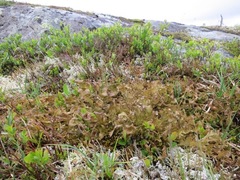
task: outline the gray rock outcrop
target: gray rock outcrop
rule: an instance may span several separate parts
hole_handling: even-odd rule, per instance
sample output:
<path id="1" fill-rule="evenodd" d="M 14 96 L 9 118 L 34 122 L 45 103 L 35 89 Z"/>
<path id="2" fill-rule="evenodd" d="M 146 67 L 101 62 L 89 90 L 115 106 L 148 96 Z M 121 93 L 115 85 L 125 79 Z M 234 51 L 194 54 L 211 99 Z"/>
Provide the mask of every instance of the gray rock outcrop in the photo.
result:
<path id="1" fill-rule="evenodd" d="M 172 22 L 173 23 L 169 23 L 168 30 L 168 31 L 173 33 L 176 32 L 184 32 L 191 36 L 191 37 L 198 38 L 206 38 L 211 40 L 222 41 L 230 41 L 236 38 L 236 39 L 240 39 L 240 36 L 235 34 L 233 34 L 218 30 L 213 30 L 203 27 L 196 26 L 192 25 L 185 25 L 180 23 Z M 165 23 L 166 22 L 160 21 L 148 21 L 146 22 L 150 22 L 154 28 L 158 29 L 160 26 L 161 25 Z"/>
<path id="2" fill-rule="evenodd" d="M 119 23 L 124 26 L 128 26 L 133 23 L 123 18 L 117 18 L 109 15 L 99 14 L 95 14 L 79 12 L 66 9 L 54 8 L 52 7 L 38 6 L 18 3 L 11 6 L 0 7 L 0 42 L 6 37 L 18 33 L 22 34 L 23 40 L 34 38 L 39 38 L 41 34 L 48 30 L 50 27 L 59 28 L 63 25 L 69 25 L 72 32 L 76 32 L 80 31 L 84 27 L 90 29 L 94 29 L 103 26 L 110 26 Z"/>

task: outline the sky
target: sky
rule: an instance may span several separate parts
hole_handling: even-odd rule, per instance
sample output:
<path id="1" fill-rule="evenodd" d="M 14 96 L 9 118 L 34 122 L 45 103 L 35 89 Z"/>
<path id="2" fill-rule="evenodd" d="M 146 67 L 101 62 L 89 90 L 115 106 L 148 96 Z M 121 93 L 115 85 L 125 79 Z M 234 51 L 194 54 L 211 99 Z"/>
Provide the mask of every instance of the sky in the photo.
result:
<path id="1" fill-rule="evenodd" d="M 34 4 L 49 5 L 53 5 L 57 6 L 68 7 L 78 10 L 90 12 L 100 13 L 107 14 L 129 18 L 134 19 L 159 20 L 162 21 L 166 20 L 169 22 L 176 22 L 191 25 L 220 25 L 220 15 L 224 16 L 223 17 L 223 25 L 229 26 L 240 25 L 240 0 L 14 0 L 20 2 L 26 2 Z"/>

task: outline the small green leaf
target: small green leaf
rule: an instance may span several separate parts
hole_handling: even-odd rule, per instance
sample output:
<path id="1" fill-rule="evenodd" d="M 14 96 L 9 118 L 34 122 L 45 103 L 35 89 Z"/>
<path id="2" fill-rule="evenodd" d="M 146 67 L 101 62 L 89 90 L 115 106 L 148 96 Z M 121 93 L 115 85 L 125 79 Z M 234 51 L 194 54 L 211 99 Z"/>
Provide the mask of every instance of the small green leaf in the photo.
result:
<path id="1" fill-rule="evenodd" d="M 14 136 L 16 133 L 16 128 L 12 127 L 14 126 L 12 125 L 5 124 L 3 128 L 9 135 Z"/>
<path id="2" fill-rule="evenodd" d="M 71 93 L 69 88 L 67 84 L 64 84 L 63 87 L 63 92 L 65 96 L 69 96 Z"/>
<path id="3" fill-rule="evenodd" d="M 170 140 L 171 141 L 177 140 L 176 139 L 178 135 L 177 132 L 172 132 L 169 138 Z"/>
<path id="4" fill-rule="evenodd" d="M 82 115 L 88 114 L 86 113 L 88 112 L 86 108 L 81 108 L 81 110 L 80 110 Z"/>
<path id="5" fill-rule="evenodd" d="M 12 161 L 6 157 L 2 157 L 1 160 L 4 164 L 11 165 Z"/>
<path id="6" fill-rule="evenodd" d="M 154 124 L 152 124 L 148 122 L 144 122 L 143 124 L 145 128 L 151 130 L 151 131 L 155 130 L 155 128 Z"/>
<path id="7" fill-rule="evenodd" d="M 24 158 L 25 163 L 29 164 L 34 163 L 35 163 L 39 165 L 46 165 L 50 160 L 50 156 L 47 150 L 39 149 L 38 149 L 33 152 L 31 152 L 26 156 Z"/>
<path id="8" fill-rule="evenodd" d="M 145 159 L 144 162 L 147 168 L 149 168 L 151 165 L 151 160 L 149 159 Z"/>
<path id="9" fill-rule="evenodd" d="M 21 132 L 20 135 L 20 136 L 22 140 L 23 144 L 26 144 L 29 139 L 27 135 L 27 131 L 25 130 Z"/>
<path id="10" fill-rule="evenodd" d="M 123 139 L 119 139 L 121 140 L 118 140 L 118 144 L 122 146 L 126 146 L 127 142 L 127 141 Z"/>
<path id="11" fill-rule="evenodd" d="M 177 143 L 176 142 L 172 142 L 171 145 L 172 149 L 173 148 L 177 146 Z"/>

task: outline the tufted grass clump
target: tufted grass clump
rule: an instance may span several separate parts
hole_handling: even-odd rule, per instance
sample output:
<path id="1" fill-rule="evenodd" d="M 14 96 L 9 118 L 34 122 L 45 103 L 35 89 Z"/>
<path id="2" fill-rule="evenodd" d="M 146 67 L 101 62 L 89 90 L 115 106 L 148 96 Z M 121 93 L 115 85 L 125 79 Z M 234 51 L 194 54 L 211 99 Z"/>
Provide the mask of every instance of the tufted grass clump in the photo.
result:
<path id="1" fill-rule="evenodd" d="M 229 174 L 221 174 L 223 179 L 228 176 L 238 176 L 236 169 L 239 165 L 239 156 L 240 82 L 240 64 L 239 57 L 229 58 L 224 58 L 218 54 L 214 54 L 215 43 L 206 39 L 197 40 L 193 39 L 178 43 L 172 36 L 165 37 L 162 32 L 153 32 L 151 24 L 139 25 L 124 28 L 118 24 L 112 27 L 104 27 L 92 31 L 85 29 L 78 33 L 72 34 L 67 26 L 61 30 L 51 29 L 38 40 L 22 41 L 20 34 L 7 38 L 0 45 L 0 74 L 19 78 L 20 89 L 17 93 L 9 95 L 9 91 L 0 90 L 0 114 L 1 148 L 0 179 L 13 178 L 52 179 L 58 174 L 62 174 L 69 179 L 77 177 L 111 179 L 115 177 L 118 168 L 131 168 L 129 159 L 135 154 L 142 158 L 148 172 L 158 162 L 164 163 L 168 160 L 167 153 L 177 146 L 206 155 L 209 160 L 214 160 L 210 166 L 211 173 L 220 172 L 223 168 L 230 167 Z M 181 177 L 186 178 L 184 163 L 179 158 L 180 168 L 175 170 Z M 66 160 L 75 164 L 73 169 L 66 164 Z M 60 167 L 69 167 L 67 170 Z"/>

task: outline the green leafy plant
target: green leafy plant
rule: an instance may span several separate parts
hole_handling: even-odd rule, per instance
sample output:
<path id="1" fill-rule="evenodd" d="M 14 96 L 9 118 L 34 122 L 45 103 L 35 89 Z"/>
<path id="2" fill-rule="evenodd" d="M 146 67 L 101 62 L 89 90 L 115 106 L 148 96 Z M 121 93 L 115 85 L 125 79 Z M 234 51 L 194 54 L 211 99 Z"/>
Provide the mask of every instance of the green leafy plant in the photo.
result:
<path id="1" fill-rule="evenodd" d="M 186 53 L 184 54 L 185 58 L 192 60 L 200 59 L 201 60 L 205 60 L 209 59 L 212 55 L 212 53 L 214 46 L 214 42 L 212 42 L 207 39 L 203 39 L 199 41 L 196 40 L 192 40 L 186 43 L 182 44 L 186 49 Z"/>
<path id="2" fill-rule="evenodd" d="M 68 160 L 69 162 L 73 161 L 78 161 L 79 164 L 78 167 L 72 167 L 71 164 L 67 164 L 71 166 L 70 167 L 66 167 L 66 170 L 68 168 L 72 169 L 72 172 L 65 172 L 68 174 L 68 178 L 75 178 L 86 177 L 86 175 L 94 179 L 99 179 L 97 178 L 106 179 L 113 179 L 113 175 L 116 165 L 120 163 L 118 162 L 117 161 L 117 155 L 115 151 L 113 152 L 107 151 L 109 152 L 105 152 L 102 150 L 99 152 L 95 152 L 85 148 L 86 147 L 80 147 L 78 148 L 73 146 L 62 144 L 61 146 L 66 149 L 68 150 Z M 76 152 L 74 153 L 70 153 L 69 150 L 73 150 Z"/>
<path id="3" fill-rule="evenodd" d="M 21 113 L 23 109 L 22 105 L 20 104 L 19 103 L 16 107 L 17 112 Z"/>
<path id="4" fill-rule="evenodd" d="M 178 62 L 178 64 L 180 63 L 176 60 L 178 60 L 179 56 L 176 46 L 172 37 L 170 37 L 164 38 L 158 35 L 159 36 L 154 37 L 153 41 L 151 45 L 151 51 L 147 53 L 146 58 L 145 56 L 145 61 L 144 65 L 146 74 L 147 76 L 156 75 L 160 74 L 162 69 L 161 67 L 168 63 L 173 63 Z"/>
<path id="5" fill-rule="evenodd" d="M 47 150 L 40 149 L 36 149 L 34 152 L 30 152 L 29 154 L 24 157 L 24 162 L 28 164 L 36 164 L 43 167 L 48 163 L 49 163 L 50 159 L 50 155 Z"/>
<path id="6" fill-rule="evenodd" d="M 218 97 L 222 97 L 227 90 L 227 86 L 225 82 L 225 79 L 222 72 L 218 72 L 219 82 L 220 86 L 219 91 L 217 94 Z"/>
<path id="7" fill-rule="evenodd" d="M 16 57 L 17 52 L 18 54 L 19 46 L 21 45 L 22 41 L 21 42 L 22 35 L 18 34 L 17 34 L 4 39 L 4 42 L 0 44 L 0 53 L 1 51 L 0 60 L 0 73 L 3 74 L 7 74 L 13 72 L 14 69 L 22 64 L 23 62 Z"/>
<path id="8" fill-rule="evenodd" d="M 180 98 L 182 94 L 182 88 L 180 84 L 178 83 L 176 83 L 173 88 L 173 92 L 174 98 L 176 98 L 179 103 Z"/>
<path id="9" fill-rule="evenodd" d="M 26 97 L 32 98 L 36 98 L 39 94 L 40 96 L 41 90 L 41 85 L 40 81 L 36 82 L 31 82 L 27 83 L 27 82 L 23 85 L 25 86 L 23 90 L 23 92 L 28 96 Z"/>
<path id="10" fill-rule="evenodd" d="M 234 40 L 224 43 L 224 48 L 229 52 L 236 57 L 238 57 L 240 54 L 240 40 L 238 39 L 232 39 Z"/>
<path id="11" fill-rule="evenodd" d="M 3 91 L 1 87 L 0 89 L 0 102 L 3 103 L 6 101 L 6 95 L 4 89 Z"/>
<path id="12" fill-rule="evenodd" d="M 122 146 L 126 146 L 129 142 L 129 137 L 128 139 L 126 131 L 123 131 L 122 138 L 117 140 L 117 143 Z"/>
<path id="13" fill-rule="evenodd" d="M 68 85 L 66 84 L 64 84 L 63 87 L 63 94 L 67 97 L 71 95 L 71 92 Z"/>
<path id="14" fill-rule="evenodd" d="M 0 6 L 9 6 L 13 4 L 14 2 L 15 1 L 4 0 L 0 0 Z"/>
<path id="15" fill-rule="evenodd" d="M 175 131 L 171 133 L 168 138 L 170 145 L 171 148 L 173 148 L 177 146 L 177 143 L 174 141 L 176 140 L 178 136 L 177 131 L 176 133 Z"/>
<path id="16" fill-rule="evenodd" d="M 154 124 L 152 124 L 148 122 L 144 122 L 143 124 L 146 129 L 152 131 L 156 128 L 155 127 Z"/>
<path id="17" fill-rule="evenodd" d="M 136 54 L 143 55 L 143 54 L 148 52 L 148 50 L 150 50 L 152 42 L 153 42 L 152 33 L 153 35 L 152 29 L 150 23 L 147 24 L 143 26 L 134 26 L 130 29 L 131 41 L 131 47 L 130 51 L 132 54 Z"/>
<path id="18" fill-rule="evenodd" d="M 55 99 L 54 105 L 57 107 L 65 106 L 66 105 L 64 95 L 63 97 L 62 93 L 58 92 L 57 97 Z"/>
<path id="19" fill-rule="evenodd" d="M 160 24 L 159 31 L 161 34 L 164 34 L 168 29 L 170 25 L 165 19 L 164 23 Z"/>
<path id="20" fill-rule="evenodd" d="M 116 167 L 116 160 L 115 153 L 97 153 L 93 159 L 94 164 L 95 162 L 95 166 L 94 168 L 97 173 L 99 171 L 97 170 L 100 166 L 100 168 L 102 172 L 101 178 L 110 178 L 110 180 L 113 176 L 114 168 L 115 165 Z"/>

